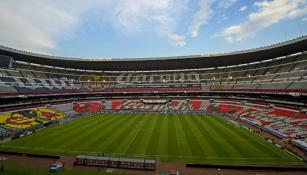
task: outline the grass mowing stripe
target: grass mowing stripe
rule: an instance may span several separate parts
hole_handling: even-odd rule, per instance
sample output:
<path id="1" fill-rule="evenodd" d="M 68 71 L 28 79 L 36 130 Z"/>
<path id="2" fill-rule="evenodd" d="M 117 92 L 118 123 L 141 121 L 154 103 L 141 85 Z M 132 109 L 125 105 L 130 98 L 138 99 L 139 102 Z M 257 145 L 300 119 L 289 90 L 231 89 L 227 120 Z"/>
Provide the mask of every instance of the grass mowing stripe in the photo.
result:
<path id="1" fill-rule="evenodd" d="M 67 136 L 65 134 L 56 141 L 58 142 L 55 142 L 51 139 L 49 137 L 49 141 L 46 142 L 45 147 L 49 149 L 49 150 L 54 149 L 60 150 L 62 149 L 64 153 L 67 152 L 67 154 L 75 154 L 74 151 L 79 152 L 80 152 L 79 148 L 84 142 L 84 140 L 80 140 L 80 135 L 82 138 L 82 134 L 79 133 L 87 130 L 91 130 L 93 127 L 93 125 L 99 123 L 96 121 L 103 118 L 100 116 L 95 116 L 92 118 L 96 119 L 89 123 L 82 123 L 87 126 L 86 127 L 81 129 L 82 128 L 79 128 L 68 133 Z M 113 117 L 107 120 L 111 123 L 115 121 L 117 121 L 117 119 Z M 72 147 L 65 149 L 65 145 L 67 145 L 67 143 Z M 82 122 L 82 120 L 78 121 L 72 121 L 77 123 L 75 124 L 78 124 L 78 122 Z M 60 129 L 58 132 L 62 133 L 62 131 Z M 68 152 L 66 150 L 73 150 Z M 75 141 L 78 140 L 78 142 Z M 77 142 L 75 143 L 72 142 Z M 77 145 L 77 150 L 76 148 Z"/>
<path id="2" fill-rule="evenodd" d="M 13 142 L 18 142 L 18 144 L 22 144 L 22 145 L 31 147 L 32 146 L 38 145 L 42 145 L 48 141 L 50 137 L 46 137 L 46 135 L 50 135 L 55 136 L 54 132 L 55 133 L 58 132 L 58 127 L 59 129 L 63 129 L 69 131 L 70 127 L 76 127 L 72 124 L 77 123 L 75 122 L 79 123 L 80 126 L 84 125 L 84 123 L 89 121 L 88 120 L 92 118 L 90 117 L 85 117 L 87 118 L 78 119 L 69 123 L 59 124 L 40 130 L 40 132 L 36 132 L 32 134 L 31 133 L 31 138 L 34 138 L 30 141 L 28 140 L 28 136 L 23 137 L 22 139 L 14 140 L 12 142 L 6 143 L 8 144 L 15 143 Z M 76 121 L 82 120 L 85 122 L 78 122 Z M 63 127 L 59 128 L 59 126 L 65 126 L 65 127 Z M 68 124 L 68 127 L 66 127 L 67 126 Z"/>
<path id="3" fill-rule="evenodd" d="M 223 155 L 225 156 L 229 156 L 240 157 L 240 152 L 236 151 L 237 150 L 233 148 L 231 144 L 227 143 L 220 144 L 218 142 L 217 145 L 214 146 L 220 145 L 220 148 L 223 149 Z M 222 135 L 225 133 L 221 133 L 224 131 L 220 131 L 216 133 Z M 209 125 L 205 127 L 209 128 L 212 127 L 210 126 L 212 125 Z M 207 118 L 207 120 L 211 120 L 211 118 Z M 216 125 L 215 123 L 211 124 L 215 126 Z M 210 132 L 217 132 L 214 130 L 212 131 Z M 199 161 L 204 161 L 202 160 L 201 160 Z M 223 148 L 228 148 L 226 149 Z M 202 121 L 204 121 L 203 119 Z"/>
<path id="4" fill-rule="evenodd" d="M 233 135 L 226 138 L 237 138 L 238 140 L 242 140 L 246 146 L 242 148 L 240 148 L 240 150 L 246 148 L 244 149 L 249 149 L 250 152 L 255 153 L 255 155 L 259 155 L 260 153 L 260 157 L 262 155 L 261 152 L 262 149 L 258 148 L 260 147 L 259 144 L 255 138 L 250 135 L 253 133 L 249 133 L 249 135 L 246 135 L 242 132 L 246 132 L 246 130 L 242 130 L 242 128 L 238 128 L 226 120 L 222 118 L 214 116 L 211 117 L 215 117 L 218 122 L 216 123 L 218 124 L 220 128 L 224 128 L 221 130 L 226 130 L 227 132 L 232 134 Z"/>
<path id="5" fill-rule="evenodd" d="M 107 148 L 116 138 L 116 134 L 122 130 L 118 129 L 119 128 L 125 128 L 125 125 L 130 124 L 134 122 L 133 117 L 130 115 L 126 115 L 120 114 L 122 115 L 117 116 L 117 120 L 113 121 L 112 123 L 108 125 L 108 127 L 101 131 L 100 136 L 96 139 L 100 140 L 96 142 L 96 146 L 95 147 L 97 151 L 108 153 Z M 108 152 L 113 152 L 112 150 Z"/>
<path id="6" fill-rule="evenodd" d="M 98 120 L 94 123 L 98 123 L 98 125 L 92 128 L 87 131 L 80 137 L 78 136 L 72 143 L 72 145 L 80 143 L 79 146 L 79 150 L 87 150 L 93 147 L 95 151 L 99 151 L 95 145 L 97 145 L 97 143 L 101 142 L 98 137 L 93 137 L 99 133 L 103 132 L 106 127 L 110 127 L 111 124 L 121 122 L 122 118 L 116 117 L 112 117 L 104 116 L 102 117 L 96 119 Z M 107 122 L 105 122 L 104 118 L 111 118 L 111 120 L 107 120 Z M 66 148 L 65 146 L 62 148 Z M 75 133 L 78 135 L 80 134 Z"/>
<path id="7" fill-rule="evenodd" d="M 179 116 L 176 115 L 172 115 L 168 116 L 169 121 L 168 122 L 168 134 L 167 132 L 169 140 L 168 141 L 168 154 L 172 157 L 177 156 L 179 152 L 178 149 L 177 140 L 177 136 L 176 131 L 175 124 L 174 120 Z M 173 159 L 175 158 L 171 158 L 169 159 L 175 161 L 176 159 L 177 158 Z"/>
<path id="8" fill-rule="evenodd" d="M 243 153 L 241 154 L 245 154 L 244 157 L 263 157 L 272 156 L 277 158 L 281 158 L 283 157 L 275 153 L 267 150 L 269 145 L 259 144 L 256 139 L 250 135 L 254 133 L 250 133 L 249 135 L 241 135 L 242 139 L 246 140 L 246 141 L 243 146 L 238 147 L 238 151 L 239 150 Z M 223 127 L 224 129 L 222 130 L 227 130 L 227 132 L 231 132 L 235 134 L 233 135 L 237 135 L 241 133 L 242 129 L 238 128 L 235 127 L 235 126 L 228 122 L 224 119 L 217 117 L 216 117 L 219 127 Z M 251 141 L 251 140 L 253 140 L 252 144 Z M 231 129 L 229 128 L 232 127 Z M 241 151 L 244 150 L 246 151 Z"/>
<path id="9" fill-rule="evenodd" d="M 129 140 L 131 136 L 134 131 L 135 128 L 139 127 L 139 125 L 142 121 L 137 117 L 133 115 L 130 115 L 128 116 L 129 120 L 124 123 L 119 127 L 115 130 L 112 131 L 114 132 L 109 133 L 107 137 L 106 136 L 107 141 L 106 145 L 103 150 L 103 151 L 107 153 L 118 152 L 123 153 L 123 150 L 118 150 L 118 148 L 121 144 L 125 144 L 124 140 L 125 138 L 129 138 Z"/>
<path id="10" fill-rule="evenodd" d="M 62 129 L 59 129 L 55 131 L 52 129 L 57 125 L 55 125 L 30 135 L 28 135 L 20 139 L 14 140 L 13 141 L 8 143 L 9 144 L 17 144 L 22 145 L 25 147 L 29 147 L 29 148 L 37 146 L 35 145 L 40 145 L 41 147 L 45 147 L 50 145 L 46 143 L 49 143 L 51 139 L 53 144 L 56 146 L 64 141 L 70 140 L 69 139 L 69 134 L 73 134 L 73 132 L 67 133 L 69 132 L 65 132 L 65 134 L 61 134 L 59 131 Z M 19 140 L 25 140 L 26 143 L 21 144 L 17 142 L 21 141 Z M 75 123 L 81 122 L 78 120 L 74 120 L 76 121 L 71 121 Z M 47 134 L 45 133 L 49 133 L 51 132 L 52 134 L 53 135 L 49 134 L 48 136 L 46 136 Z M 87 124 L 83 124 L 86 125 L 83 127 L 86 127 Z M 81 120 L 84 119 L 83 117 Z"/>
<path id="11" fill-rule="evenodd" d="M 176 130 L 177 141 L 178 149 L 179 153 L 178 156 L 187 156 L 184 159 L 180 157 L 177 157 L 177 160 L 184 161 L 192 162 L 193 160 L 192 156 L 191 158 L 192 152 L 190 146 L 188 142 L 185 134 L 185 130 L 180 123 L 180 119 L 182 116 L 177 115 L 177 116 L 174 121 L 175 126 Z M 190 157 L 187 157 L 188 156 Z"/>
<path id="12" fill-rule="evenodd" d="M 240 152 L 239 151 L 241 151 L 241 148 L 236 151 L 232 150 L 236 148 L 232 148 L 231 145 L 233 144 L 226 141 L 230 139 L 231 139 L 231 135 L 226 135 L 224 129 L 220 129 L 218 126 L 218 122 L 215 117 L 213 117 L 209 116 L 208 118 L 207 116 L 207 124 L 208 124 L 207 128 L 208 128 L 212 131 L 208 131 L 211 133 L 216 135 L 216 138 L 224 139 L 223 140 L 222 144 L 220 141 L 213 145 L 222 145 L 222 149 L 226 148 L 227 150 L 226 154 L 224 155 L 228 155 L 225 157 L 232 157 L 241 158 L 239 159 L 231 160 L 227 159 L 213 160 L 210 162 L 220 163 L 222 162 L 227 163 L 225 162 L 232 163 L 243 163 L 251 161 L 251 162 L 254 161 L 247 158 L 251 156 L 245 157 L 249 152 L 248 150 L 245 150 L 243 154 Z M 245 143 L 242 143 L 242 145 L 240 144 L 236 144 L 235 143 L 236 147 L 242 147 L 242 149 L 245 145 Z M 218 133 L 216 128 L 219 128 Z M 214 140 L 218 141 L 220 139 L 216 139 Z M 226 156 L 222 156 L 220 157 L 224 157 Z M 213 129 L 214 127 L 215 129 L 215 130 Z"/>
<path id="13" fill-rule="evenodd" d="M 78 128 L 83 126 L 85 122 L 86 123 L 93 123 L 91 122 L 96 121 L 96 117 L 100 116 L 98 115 L 100 114 L 93 114 L 82 118 L 76 119 L 72 121 L 66 123 L 55 125 L 51 127 L 52 130 L 57 131 L 59 129 L 60 129 L 64 132 L 68 132 L 77 127 Z"/>
<path id="14" fill-rule="evenodd" d="M 281 156 L 284 158 L 280 161 L 279 162 L 279 163 L 288 164 L 286 165 L 291 164 L 293 163 L 291 162 L 297 162 L 298 158 L 289 154 L 285 151 L 279 148 L 278 148 L 274 145 L 268 142 L 263 140 L 262 142 L 260 141 L 259 140 L 259 144 L 263 145 L 265 144 L 269 146 L 270 146 L 271 150 L 275 152 L 276 153 L 278 153 L 285 156 Z"/>
<path id="15" fill-rule="evenodd" d="M 291 163 L 295 158 L 289 155 L 284 151 L 277 148 L 273 145 L 272 144 L 267 142 L 261 137 L 243 128 L 234 128 L 238 131 L 235 133 L 240 135 L 245 139 L 249 140 L 253 139 L 255 141 L 251 142 L 247 142 L 246 148 L 247 150 L 252 149 L 249 153 L 253 153 L 251 157 L 275 157 L 277 162 L 287 162 Z M 218 117 L 217 118 L 221 124 L 224 123 L 226 128 L 232 126 L 230 127 L 235 127 L 235 126 L 225 120 L 225 119 Z M 243 152 L 243 149 L 239 149 Z M 254 150 L 257 149 L 257 152 Z M 262 160 L 265 161 L 267 160 Z"/>
<path id="16" fill-rule="evenodd" d="M 185 130 L 184 134 L 187 139 L 188 143 L 189 146 L 192 154 L 192 156 L 199 156 L 203 157 L 205 155 L 203 150 L 201 146 L 197 137 L 194 132 L 195 132 L 194 129 L 195 127 L 185 118 L 189 118 L 189 116 L 181 116 L 180 119 L 180 123 Z M 193 161 L 198 161 L 194 159 L 193 159 Z"/>
<path id="17" fill-rule="evenodd" d="M 207 125 L 205 121 L 209 117 L 205 116 L 207 117 L 192 117 L 191 120 L 195 125 L 203 136 L 204 142 L 206 142 L 208 146 L 205 148 L 207 148 L 206 155 L 208 156 L 217 155 L 224 156 L 227 154 L 225 150 L 224 151 L 224 147 L 217 143 L 215 139 L 211 134 L 212 132 L 208 129 L 210 129 Z"/>
<path id="18" fill-rule="evenodd" d="M 160 138 L 160 131 L 162 119 L 161 117 L 156 117 L 155 115 L 156 120 L 157 121 L 153 123 L 154 127 L 154 129 L 152 133 L 150 138 L 148 139 L 150 139 L 149 144 L 146 150 L 146 155 L 156 155 L 157 153 L 159 143 L 160 139 L 159 136 Z"/>
<path id="19" fill-rule="evenodd" d="M 291 156 L 289 155 L 284 151 L 278 148 L 276 150 L 276 147 L 270 143 L 265 140 L 264 139 L 263 137 L 256 134 L 252 132 L 248 133 L 249 131 L 242 133 L 246 136 L 252 137 L 253 136 L 258 143 L 260 145 L 261 145 L 265 146 L 267 151 L 265 152 L 270 152 L 271 154 L 274 153 L 275 157 L 280 157 L 291 158 Z"/>
<path id="20" fill-rule="evenodd" d="M 206 127 L 205 117 L 204 117 L 201 115 L 195 115 L 191 117 L 191 120 L 194 124 L 197 129 L 198 129 L 202 136 L 203 144 L 206 150 L 205 151 L 206 157 L 207 157 L 218 154 L 216 147 L 219 147 L 219 144 L 213 144 L 211 143 L 215 143 L 215 139 L 211 136 L 211 133 L 210 133 L 206 130 L 207 126 Z M 220 150 L 222 149 L 217 149 Z M 224 156 L 224 153 L 223 154 Z"/>
<path id="21" fill-rule="evenodd" d="M 98 115 L 91 115 L 84 118 L 77 119 L 72 121 L 68 123 L 54 125 L 52 128 L 49 129 L 55 130 L 49 135 L 54 136 L 60 136 L 64 139 L 63 137 L 66 136 L 68 137 L 75 134 L 76 131 L 80 130 L 80 131 L 88 129 L 88 128 L 97 123 L 97 119 L 101 117 Z M 66 125 L 69 125 L 67 128 Z M 50 132 L 49 130 L 48 132 Z"/>
<path id="22" fill-rule="evenodd" d="M 128 149 L 129 151 L 129 147 L 131 147 L 136 136 L 138 134 L 145 124 L 147 120 L 141 115 L 137 115 L 131 116 L 135 119 L 133 123 L 128 125 L 131 127 L 126 127 L 123 131 L 121 135 L 116 139 L 118 140 L 114 140 L 114 144 L 115 144 L 119 145 L 117 147 L 114 145 L 115 149 L 115 152 L 122 152 L 125 156 L 127 151 Z"/>
<path id="23" fill-rule="evenodd" d="M 128 116 L 117 115 L 119 116 L 108 116 L 106 117 L 114 118 L 116 119 L 111 121 L 113 122 L 107 123 L 101 127 L 99 127 L 100 129 L 94 138 L 94 136 L 93 136 L 87 145 L 87 149 L 94 148 L 93 151 L 102 152 L 103 152 L 103 147 L 100 145 L 104 145 L 107 139 L 106 139 L 113 130 L 114 128 L 115 130 L 117 126 L 121 126 L 125 124 L 129 119 Z"/>
<path id="24" fill-rule="evenodd" d="M 131 154 L 143 154 L 145 153 L 146 143 L 147 138 L 144 138 L 145 135 L 146 137 L 146 131 L 148 127 L 148 123 L 149 123 L 157 116 L 147 116 L 141 115 L 138 117 L 145 117 L 144 122 L 143 122 L 141 127 L 137 128 L 134 128 L 135 132 L 135 134 L 127 139 L 128 141 L 127 145 L 125 145 L 121 144 L 124 146 L 122 149 L 126 151 L 124 152 L 127 154 L 133 153 Z M 125 146 L 126 148 L 124 148 Z"/>
<path id="25" fill-rule="evenodd" d="M 232 126 L 232 129 L 230 129 L 226 127 L 223 127 L 231 123 L 223 123 L 223 125 L 221 125 L 221 122 L 214 116 L 210 116 L 210 120 L 209 118 L 208 123 L 211 127 L 211 125 L 215 125 L 215 127 L 220 128 L 221 128 L 218 133 L 219 134 L 224 135 L 220 138 L 225 138 L 222 143 L 219 141 L 220 144 L 222 144 L 227 147 L 228 151 L 229 154 L 233 154 L 233 156 L 240 157 L 249 157 L 250 155 L 250 151 L 252 150 L 246 150 L 246 149 L 250 149 L 246 146 L 246 143 L 248 143 L 248 140 L 246 140 L 239 136 L 235 134 L 237 131 L 237 127 L 236 129 L 233 125 L 229 125 L 227 126 Z M 235 144 L 232 142 L 230 141 L 233 139 L 243 140 L 245 141 L 241 143 L 243 144 Z M 257 149 L 253 150 L 256 151 L 260 151 Z M 247 151 L 241 151 L 245 149 L 245 150 Z"/>
<path id="26" fill-rule="evenodd" d="M 76 129 L 64 134 L 62 130 L 59 130 L 60 135 L 62 135 L 64 136 L 60 138 L 55 140 L 55 141 L 50 143 L 50 141 L 47 143 L 49 143 L 48 146 L 49 148 L 58 147 L 59 144 L 60 146 L 60 148 L 64 149 L 68 148 L 72 148 L 76 145 L 80 146 L 84 144 L 85 143 L 84 140 L 86 140 L 90 134 L 94 127 L 95 128 L 102 124 L 101 123 L 96 121 L 103 119 L 107 120 L 107 118 L 102 118 L 102 116 L 94 116 L 92 122 L 88 123 L 84 123 L 85 126 L 80 128 Z M 115 120 L 115 118 L 112 118 L 107 121 L 110 122 L 111 122 Z M 77 122 L 81 122 L 83 121 L 79 121 Z M 69 142 L 66 141 L 70 140 L 69 141 Z"/>
<path id="27" fill-rule="evenodd" d="M 169 140 L 168 136 L 167 132 L 168 134 L 168 124 L 169 116 L 171 115 L 167 114 L 165 115 L 155 116 L 161 118 L 162 122 L 161 121 L 160 134 L 161 132 L 159 139 L 159 144 L 157 145 L 158 149 L 158 154 L 169 155 L 168 150 L 168 144 Z M 165 160 L 165 159 L 166 158 L 162 159 Z"/>
<path id="28" fill-rule="evenodd" d="M 242 129 L 244 128 L 236 128 L 235 127 L 236 131 L 235 133 L 243 137 L 244 139 L 249 140 L 253 139 L 255 141 L 251 142 L 246 142 L 247 146 L 253 154 L 254 153 L 255 153 L 254 156 L 261 156 L 268 155 L 273 156 L 278 158 L 282 158 L 283 157 L 280 151 L 279 151 L 272 145 L 263 140 L 264 139 L 260 137 L 251 132 L 244 130 Z M 217 119 L 222 126 L 222 123 L 225 128 L 225 129 L 232 130 L 227 127 L 234 127 L 234 125 L 233 125 L 225 120 L 225 119 L 218 117 L 217 118 Z M 261 139 L 261 141 L 258 140 Z"/>

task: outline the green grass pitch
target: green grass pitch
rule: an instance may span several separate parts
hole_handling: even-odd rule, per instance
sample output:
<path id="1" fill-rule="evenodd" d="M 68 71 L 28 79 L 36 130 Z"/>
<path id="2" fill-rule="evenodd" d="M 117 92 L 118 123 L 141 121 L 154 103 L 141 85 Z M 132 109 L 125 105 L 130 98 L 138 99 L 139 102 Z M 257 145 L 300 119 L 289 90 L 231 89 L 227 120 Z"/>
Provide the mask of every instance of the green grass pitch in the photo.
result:
<path id="1" fill-rule="evenodd" d="M 211 115 L 180 114 L 96 114 L 94 115 L 63 124 L 58 124 L 21 138 L 7 143 L 0 146 L 0 150 L 13 151 L 17 151 L 30 153 L 53 154 L 75 155 L 80 154 L 95 154 L 108 156 L 131 157 L 154 159 L 160 161 L 175 162 L 206 163 L 276 165 L 303 165 L 304 163 L 297 158 L 266 141 L 261 137 L 243 128 L 238 127 L 221 118 Z"/>

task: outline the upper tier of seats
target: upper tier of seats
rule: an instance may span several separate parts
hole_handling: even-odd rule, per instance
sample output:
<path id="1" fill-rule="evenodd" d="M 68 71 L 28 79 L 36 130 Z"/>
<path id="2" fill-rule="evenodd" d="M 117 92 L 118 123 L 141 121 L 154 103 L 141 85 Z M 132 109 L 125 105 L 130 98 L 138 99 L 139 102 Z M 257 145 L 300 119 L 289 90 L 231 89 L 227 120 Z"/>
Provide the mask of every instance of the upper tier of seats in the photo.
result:
<path id="1" fill-rule="evenodd" d="M 143 72 L 104 72 L 82 71 L 55 68 L 27 63 L 15 62 L 13 69 L 0 69 L 0 93 L 15 95 L 19 93 L 27 94 L 28 93 L 60 93 L 64 92 L 69 93 L 93 90 L 105 92 L 144 92 L 161 91 L 165 92 L 204 91 L 231 91 L 235 90 L 248 91 L 252 90 L 261 91 L 274 91 L 281 90 L 307 92 L 307 54 L 298 55 L 275 59 L 262 62 L 227 67 L 202 70 L 190 70 Z"/>

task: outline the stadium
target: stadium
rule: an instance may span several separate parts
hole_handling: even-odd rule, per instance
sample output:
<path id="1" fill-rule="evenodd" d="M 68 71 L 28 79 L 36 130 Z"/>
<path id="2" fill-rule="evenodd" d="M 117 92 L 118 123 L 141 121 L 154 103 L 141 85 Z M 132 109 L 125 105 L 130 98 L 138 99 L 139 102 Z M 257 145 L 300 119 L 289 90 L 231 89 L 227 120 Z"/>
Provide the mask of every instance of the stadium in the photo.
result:
<path id="1" fill-rule="evenodd" d="M 94 175 L 97 167 L 101 171 L 112 169 L 114 173 L 141 174 L 155 174 L 166 172 L 185 174 L 213 174 L 220 173 L 239 174 L 276 173 L 305 174 L 307 170 L 307 116 L 306 112 L 307 78 L 307 35 L 288 41 L 268 46 L 242 51 L 219 54 L 172 57 L 100 60 L 90 60 L 42 55 L 1 46 L 0 51 L 1 58 L 0 83 L 1 104 L 0 123 L 0 153 L 2 158 L 7 158 L 7 162 L 26 162 L 35 168 L 35 164 L 47 165 L 54 161 L 60 162 L 74 174 L 89 170 Z M 18 172 L 14 164 L 3 163 L 2 168 Z M 46 172 L 39 169 L 31 169 L 23 171 Z"/>
<path id="2" fill-rule="evenodd" d="M 307 175 L 307 0 L 83 0 L 0 0 L 0 175 L 272 175 Z"/>

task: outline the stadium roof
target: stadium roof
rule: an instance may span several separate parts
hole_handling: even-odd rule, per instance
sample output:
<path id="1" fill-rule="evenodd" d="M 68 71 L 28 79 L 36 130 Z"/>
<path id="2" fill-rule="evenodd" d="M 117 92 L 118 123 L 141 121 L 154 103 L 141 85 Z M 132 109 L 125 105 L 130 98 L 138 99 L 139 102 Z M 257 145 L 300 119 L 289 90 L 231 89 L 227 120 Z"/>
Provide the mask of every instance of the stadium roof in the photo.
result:
<path id="1" fill-rule="evenodd" d="M 167 70 L 190 69 L 210 68 L 244 64 L 276 58 L 302 52 L 307 50 L 307 36 L 303 36 L 298 38 L 281 43 L 249 50 L 239 51 L 227 53 L 213 54 L 203 55 L 205 54 L 188 56 L 166 57 L 138 58 L 122 59 L 87 59 L 62 57 L 45 55 L 23 51 L 18 50 L 1 46 L 0 47 L 0 54 L 12 57 L 13 60 L 26 62 L 44 65 L 67 68 L 91 70 L 112 71 L 130 71 Z"/>

